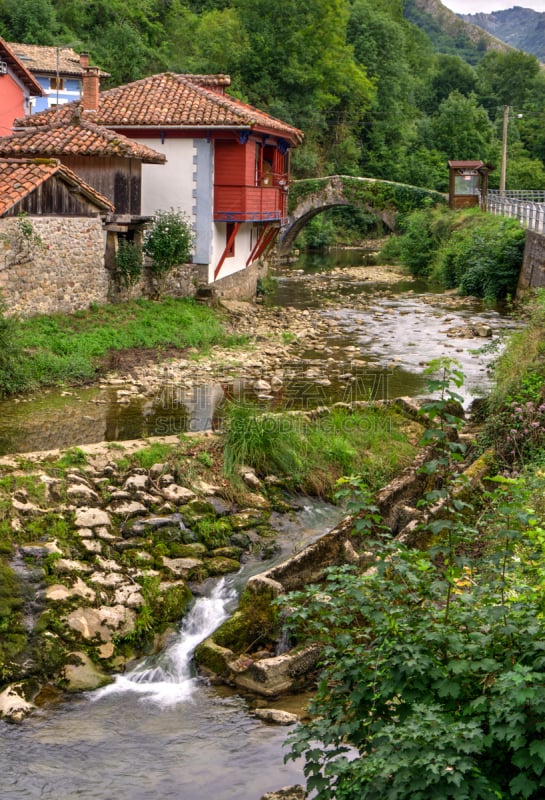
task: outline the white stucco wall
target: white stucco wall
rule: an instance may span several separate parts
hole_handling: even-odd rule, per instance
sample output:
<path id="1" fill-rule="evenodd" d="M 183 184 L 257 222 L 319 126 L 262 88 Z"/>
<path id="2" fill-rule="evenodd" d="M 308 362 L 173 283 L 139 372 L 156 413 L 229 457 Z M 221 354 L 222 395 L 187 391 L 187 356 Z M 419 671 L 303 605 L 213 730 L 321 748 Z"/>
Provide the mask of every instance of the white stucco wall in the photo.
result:
<path id="1" fill-rule="evenodd" d="M 158 137 L 157 139 L 136 139 L 160 153 L 164 153 L 167 159 L 167 163 L 163 165 L 142 164 L 142 215 L 152 215 L 158 210 L 180 209 L 193 219 L 193 198 L 195 185 L 194 176 L 194 164 L 195 148 L 193 139 L 166 139 L 163 145 Z"/>
<path id="2" fill-rule="evenodd" d="M 252 223 L 242 223 L 237 234 L 235 242 L 235 255 L 225 259 L 221 268 L 218 278 L 222 278 L 232 274 L 246 267 L 246 262 L 257 240 L 258 234 L 255 229 L 252 237 Z M 226 223 L 217 223 L 214 225 L 213 240 L 213 246 L 212 261 L 209 270 L 209 282 L 214 281 L 214 275 L 215 267 L 221 258 L 225 248 L 226 242 Z"/>

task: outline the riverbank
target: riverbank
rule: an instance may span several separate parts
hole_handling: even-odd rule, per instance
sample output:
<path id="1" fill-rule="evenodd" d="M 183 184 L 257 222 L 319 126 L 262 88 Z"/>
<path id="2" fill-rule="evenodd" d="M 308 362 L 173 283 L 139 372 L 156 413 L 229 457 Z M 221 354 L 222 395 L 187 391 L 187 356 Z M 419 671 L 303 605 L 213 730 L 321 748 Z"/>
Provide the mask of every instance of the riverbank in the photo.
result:
<path id="1" fill-rule="evenodd" d="M 242 560 L 267 558 L 277 550 L 276 515 L 290 517 L 298 507 L 296 496 L 312 477 L 314 490 L 331 494 L 336 476 L 355 471 L 371 475 L 377 484 L 403 467 L 412 456 L 418 435 L 416 425 L 392 408 L 342 408 L 316 418 L 314 414 L 267 418 L 255 411 L 224 435 L 211 433 L 120 444 L 109 443 L 59 452 L 6 457 L 0 461 L 0 567 L 2 574 L 0 601 L 0 671 L 3 688 L 0 714 L 15 718 L 42 702 L 53 686 L 70 692 L 100 686 L 139 654 L 157 651 L 207 579 L 238 571 Z M 379 436 L 381 448 L 372 444 Z"/>

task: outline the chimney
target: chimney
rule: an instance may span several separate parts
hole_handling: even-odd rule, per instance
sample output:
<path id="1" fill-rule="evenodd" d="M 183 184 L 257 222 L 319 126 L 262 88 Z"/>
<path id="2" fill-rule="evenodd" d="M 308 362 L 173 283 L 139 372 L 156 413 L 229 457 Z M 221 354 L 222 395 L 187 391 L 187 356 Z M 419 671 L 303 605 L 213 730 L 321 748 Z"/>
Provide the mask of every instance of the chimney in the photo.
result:
<path id="1" fill-rule="evenodd" d="M 83 96 L 82 107 L 84 111 L 90 111 L 95 112 L 98 110 L 99 96 L 99 67 L 85 67 L 83 74 Z"/>
<path id="2" fill-rule="evenodd" d="M 80 53 L 79 60 L 80 58 L 80 65 L 84 71 L 86 69 L 89 67 L 89 54 L 87 53 Z"/>

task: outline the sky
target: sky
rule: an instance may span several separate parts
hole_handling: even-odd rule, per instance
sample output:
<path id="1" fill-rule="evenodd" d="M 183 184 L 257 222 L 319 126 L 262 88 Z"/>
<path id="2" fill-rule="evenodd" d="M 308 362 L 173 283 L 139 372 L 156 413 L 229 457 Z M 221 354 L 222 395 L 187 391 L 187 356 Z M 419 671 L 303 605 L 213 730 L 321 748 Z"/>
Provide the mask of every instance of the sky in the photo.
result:
<path id="1" fill-rule="evenodd" d="M 545 12 L 545 0 L 441 0 L 443 5 L 456 13 L 471 14 L 483 12 L 486 13 L 512 8 L 515 6 L 532 9 L 536 11 Z"/>

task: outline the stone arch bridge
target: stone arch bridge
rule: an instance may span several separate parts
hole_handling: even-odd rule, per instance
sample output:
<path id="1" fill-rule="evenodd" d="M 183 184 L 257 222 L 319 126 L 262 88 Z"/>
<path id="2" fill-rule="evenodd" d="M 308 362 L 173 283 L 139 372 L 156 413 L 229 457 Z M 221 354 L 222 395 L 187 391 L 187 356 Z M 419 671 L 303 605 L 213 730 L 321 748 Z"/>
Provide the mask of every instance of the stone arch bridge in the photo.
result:
<path id="1" fill-rule="evenodd" d="M 419 187 L 377 179 L 335 175 L 323 178 L 294 181 L 290 184 L 289 213 L 287 222 L 282 228 L 277 241 L 276 249 L 279 256 L 285 256 L 290 253 L 297 236 L 304 226 L 316 215 L 336 206 L 352 206 L 377 214 L 389 229 L 394 230 L 397 214 L 419 208 L 447 202 L 446 195 Z"/>

